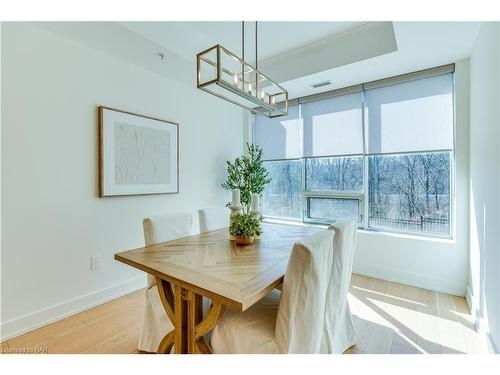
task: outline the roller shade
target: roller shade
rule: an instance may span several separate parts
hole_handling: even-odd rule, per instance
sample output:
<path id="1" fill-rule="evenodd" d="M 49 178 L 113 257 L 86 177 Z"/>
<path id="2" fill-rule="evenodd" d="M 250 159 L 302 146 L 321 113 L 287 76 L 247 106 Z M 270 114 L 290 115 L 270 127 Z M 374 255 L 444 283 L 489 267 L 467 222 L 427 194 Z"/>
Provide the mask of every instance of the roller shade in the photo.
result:
<path id="1" fill-rule="evenodd" d="M 301 141 L 302 119 L 299 118 L 299 106 L 289 106 L 288 115 L 274 118 L 269 118 L 262 115 L 255 115 L 254 122 L 254 143 L 260 146 L 263 150 L 263 160 L 293 159 L 301 157 Z"/>
<path id="2" fill-rule="evenodd" d="M 333 97 L 326 99 L 304 103 L 302 106 L 302 116 L 304 120 L 304 155 L 305 157 L 363 154 L 362 100 L 362 92 L 352 94 Z"/>
<path id="3" fill-rule="evenodd" d="M 365 113 L 367 144 L 367 152 L 371 154 L 444 150 L 449 150 L 453 148 L 453 125 L 454 121 L 453 98 L 453 77 L 451 73 L 368 90 L 365 93 Z"/>

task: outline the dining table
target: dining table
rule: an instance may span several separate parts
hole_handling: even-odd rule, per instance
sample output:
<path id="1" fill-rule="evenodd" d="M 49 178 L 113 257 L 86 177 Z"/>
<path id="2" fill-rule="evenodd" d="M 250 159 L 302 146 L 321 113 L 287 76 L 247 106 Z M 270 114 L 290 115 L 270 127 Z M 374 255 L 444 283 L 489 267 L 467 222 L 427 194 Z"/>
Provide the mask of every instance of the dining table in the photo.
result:
<path id="1" fill-rule="evenodd" d="M 289 257 L 294 243 L 313 234 L 322 229 L 309 226 L 263 223 L 261 236 L 249 245 L 237 245 L 230 238 L 228 227 L 181 238 L 114 254 L 115 259 L 154 276 L 165 313 L 175 328 L 165 335 L 158 348 L 158 353 L 169 353 L 173 351 L 180 354 L 188 353 L 203 354 L 212 352 L 210 344 L 203 339 L 218 323 L 227 308 L 241 312 L 247 310 L 283 282 Z M 201 301 L 205 297 L 211 300 L 210 308 L 204 316 Z"/>

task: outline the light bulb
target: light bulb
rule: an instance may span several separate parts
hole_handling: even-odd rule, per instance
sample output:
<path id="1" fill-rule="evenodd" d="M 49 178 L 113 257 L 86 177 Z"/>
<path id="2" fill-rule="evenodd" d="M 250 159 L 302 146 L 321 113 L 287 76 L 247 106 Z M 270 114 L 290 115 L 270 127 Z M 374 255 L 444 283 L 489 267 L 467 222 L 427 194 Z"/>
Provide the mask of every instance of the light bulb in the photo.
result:
<path id="1" fill-rule="evenodd" d="M 260 91 L 260 99 L 264 99 L 265 94 L 264 91 Z"/>
<path id="2" fill-rule="evenodd" d="M 276 102 L 276 98 L 274 96 L 272 97 L 271 98 L 271 104 L 273 104 L 273 106 Z"/>
<path id="3" fill-rule="evenodd" d="M 238 84 L 238 76 L 235 74 L 233 77 L 233 82 L 236 87 Z"/>
<path id="4" fill-rule="evenodd" d="M 252 91 L 252 86 L 250 82 L 248 85 L 248 93 L 251 93 Z"/>

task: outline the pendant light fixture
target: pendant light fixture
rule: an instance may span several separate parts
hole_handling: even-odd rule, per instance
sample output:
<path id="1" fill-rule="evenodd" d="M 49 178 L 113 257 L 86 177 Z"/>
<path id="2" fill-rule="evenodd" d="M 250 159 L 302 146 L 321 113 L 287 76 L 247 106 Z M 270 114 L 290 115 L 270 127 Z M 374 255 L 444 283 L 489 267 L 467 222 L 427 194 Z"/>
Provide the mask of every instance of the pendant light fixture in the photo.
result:
<path id="1" fill-rule="evenodd" d="M 255 67 L 245 61 L 245 22 L 242 21 L 241 27 L 242 43 L 242 51 L 241 58 L 219 44 L 197 54 L 197 88 L 205 91 L 249 110 L 254 113 L 260 113 L 272 118 L 288 114 L 288 92 L 282 87 L 258 71 L 258 57 L 257 20 L 255 24 Z"/>

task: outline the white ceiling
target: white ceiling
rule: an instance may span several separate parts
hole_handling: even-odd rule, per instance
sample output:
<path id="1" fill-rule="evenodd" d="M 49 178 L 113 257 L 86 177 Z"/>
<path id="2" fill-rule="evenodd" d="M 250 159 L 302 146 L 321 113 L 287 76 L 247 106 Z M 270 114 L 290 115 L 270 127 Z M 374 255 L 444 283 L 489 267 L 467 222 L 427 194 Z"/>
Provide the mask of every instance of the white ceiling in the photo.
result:
<path id="1" fill-rule="evenodd" d="M 393 22 L 389 32 L 379 33 L 379 40 L 367 38 L 384 23 L 356 22 L 263 22 L 258 22 L 259 36 L 259 66 L 277 74 L 282 85 L 288 89 L 291 98 L 361 83 L 454 62 L 470 56 L 481 22 Z M 196 53 L 218 43 L 238 54 L 241 50 L 241 24 L 237 22 L 164 22 L 51 22 L 37 23 L 42 27 L 98 50 L 159 74 L 173 78 L 182 77 L 192 77 L 191 84 L 195 85 L 194 65 Z M 247 56 L 253 57 L 253 23 L 247 23 Z M 293 74 L 288 74 L 282 61 L 295 63 Z M 331 80 L 331 84 L 314 90 L 310 84 Z M 166 61 L 159 61 L 158 52 L 167 53 Z M 384 45 L 395 47 L 383 49 Z"/>
<path id="2" fill-rule="evenodd" d="M 303 47 L 292 50 L 275 57 L 259 62 L 259 69 L 277 82 L 284 82 L 320 72 L 327 71 L 337 67 L 348 65 L 375 57 L 389 54 L 398 50 L 392 22 L 372 22 L 343 33 L 329 37 Z"/>
<path id="3" fill-rule="evenodd" d="M 194 60 L 197 53 L 216 44 L 220 44 L 235 53 L 241 56 L 241 22 L 120 22 L 121 25 L 173 51 L 189 60 Z M 258 22 L 258 60 L 266 59 L 309 44 L 330 36 L 336 35 L 354 29 L 368 22 Z M 255 53 L 255 22 L 245 22 L 245 49 L 246 57 L 252 59 Z"/>
<path id="4" fill-rule="evenodd" d="M 291 98 L 297 97 L 348 86 L 428 68 L 451 63 L 469 57 L 480 27 L 481 22 L 393 22 L 394 32 L 397 44 L 398 51 L 356 62 L 281 83 L 288 91 Z M 333 84 L 314 90 L 310 85 L 317 82 L 322 82 L 329 79 Z"/>
<path id="5" fill-rule="evenodd" d="M 312 74 L 306 74 L 307 70 L 304 66 L 305 76 L 279 82 L 288 89 L 290 98 L 333 89 L 454 62 L 469 56 L 480 26 L 480 22 L 393 22 L 394 35 L 397 45 L 397 51 L 388 53 L 340 66 L 332 64 L 332 68 Z M 218 43 L 239 54 L 241 50 L 241 24 L 237 22 L 123 22 L 121 25 L 162 46 L 169 49 L 193 62 L 197 52 Z M 336 35 L 340 37 L 356 31 L 366 29 L 368 22 L 263 22 L 258 22 L 259 48 L 259 61 L 274 58 L 286 52 L 299 49 Z M 253 56 L 253 23 L 249 22 L 246 25 L 246 52 L 250 62 Z M 311 88 L 311 84 L 328 80 L 332 81 L 331 85 L 316 89 Z M 339 44 L 338 55 L 353 53 Z M 334 36 L 330 48 L 335 48 Z"/>

